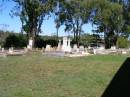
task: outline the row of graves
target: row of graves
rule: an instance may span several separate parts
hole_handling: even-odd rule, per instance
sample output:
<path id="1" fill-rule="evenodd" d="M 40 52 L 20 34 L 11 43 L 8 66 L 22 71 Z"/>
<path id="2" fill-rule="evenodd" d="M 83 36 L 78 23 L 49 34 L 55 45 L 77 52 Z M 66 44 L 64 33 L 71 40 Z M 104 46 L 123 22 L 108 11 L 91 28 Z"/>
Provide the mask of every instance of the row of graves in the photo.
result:
<path id="1" fill-rule="evenodd" d="M 26 48 L 25 46 L 24 49 L 16 49 L 13 47 L 8 48 L 10 49 L 4 48 L 3 49 L 0 45 L 0 57 L 14 56 L 20 56 L 25 55 L 28 51 L 28 50 L 32 49 L 32 46 L 33 40 L 29 40 L 29 43 Z"/>
<path id="2" fill-rule="evenodd" d="M 52 48 L 51 45 L 47 45 L 45 49 L 43 51 L 43 55 L 54 56 L 60 56 L 75 57 L 85 56 L 94 55 L 102 55 L 115 54 L 113 55 L 118 54 L 129 54 L 130 50 L 130 49 L 117 49 L 115 48 L 117 47 L 113 46 L 109 49 L 104 49 L 106 48 L 102 45 L 99 47 L 90 47 L 86 48 L 83 46 L 82 45 L 78 47 L 75 43 L 72 48 L 70 44 L 71 40 L 69 38 L 65 37 L 63 37 L 63 44 L 61 44 L 61 40 L 59 40 L 58 47 L 56 48 Z"/>
<path id="3" fill-rule="evenodd" d="M 46 45 L 46 48 L 42 48 L 42 50 L 41 50 L 43 55 L 48 56 L 52 56 L 67 57 L 79 57 L 83 56 L 96 55 L 101 55 L 116 54 L 129 54 L 130 50 L 128 49 L 115 49 L 117 48 L 113 46 L 113 47 L 110 48 L 112 49 L 105 49 L 104 46 L 96 47 L 97 48 L 90 47 L 86 48 L 83 46 L 82 45 L 78 47 L 77 44 L 74 44 L 72 48 L 70 44 L 71 43 L 71 39 L 66 37 L 63 37 L 63 43 L 61 42 L 62 40 L 61 41 L 60 39 L 57 47 L 53 47 L 52 49 L 51 45 Z M 27 47 L 23 48 L 25 49 L 15 49 L 12 47 L 8 49 L 1 48 L 1 45 L 0 48 L 0 57 L 13 56 L 24 55 L 28 53 L 26 52 L 32 51 L 33 40 L 29 40 L 29 42 L 27 46 Z"/>
<path id="4" fill-rule="evenodd" d="M 63 38 L 63 43 L 62 45 L 61 40 L 59 40 L 58 47 L 56 48 L 51 48 L 51 45 L 47 45 L 43 52 L 43 55 L 54 56 L 61 56 L 72 57 L 85 56 L 90 55 L 87 51 L 86 47 L 85 49 L 84 46 L 79 46 L 79 49 L 78 46 L 75 44 L 72 49 L 72 46 L 71 48 L 70 42 L 71 42 L 70 38 L 64 37 Z"/>
<path id="5" fill-rule="evenodd" d="M 103 55 L 114 54 L 129 54 L 130 50 L 130 49 L 117 49 L 115 48 L 117 47 L 113 46 L 109 49 L 105 49 L 105 47 L 101 47 L 93 49 L 93 54 Z"/>
<path id="6" fill-rule="evenodd" d="M 0 46 L 0 57 L 14 56 L 19 56 L 24 55 L 28 52 L 27 48 L 21 49 L 15 49 L 12 47 L 8 49 L 2 48 Z"/>

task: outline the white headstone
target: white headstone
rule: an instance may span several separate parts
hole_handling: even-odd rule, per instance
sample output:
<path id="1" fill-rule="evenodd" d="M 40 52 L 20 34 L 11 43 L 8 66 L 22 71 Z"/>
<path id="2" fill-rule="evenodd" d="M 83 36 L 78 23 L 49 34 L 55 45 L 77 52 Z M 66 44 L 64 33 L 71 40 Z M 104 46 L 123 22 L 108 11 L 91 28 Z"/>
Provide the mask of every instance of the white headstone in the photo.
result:
<path id="1" fill-rule="evenodd" d="M 71 45 L 70 44 L 71 40 L 69 38 L 68 40 L 67 51 L 67 52 L 71 52 Z"/>
<path id="2" fill-rule="evenodd" d="M 77 44 L 74 44 L 73 48 L 73 52 L 77 52 L 78 51 L 78 47 Z"/>
<path id="3" fill-rule="evenodd" d="M 97 49 L 101 50 L 104 50 L 106 48 L 102 46 Z"/>
<path id="4" fill-rule="evenodd" d="M 112 46 L 111 49 L 112 50 L 116 50 L 116 46 Z"/>
<path id="5" fill-rule="evenodd" d="M 62 51 L 66 52 L 67 50 L 67 40 L 68 42 L 67 37 L 63 37 L 63 40 Z"/>
<path id="6" fill-rule="evenodd" d="M 127 51 L 122 51 L 122 54 L 127 54 Z"/>
<path id="7" fill-rule="evenodd" d="M 89 47 L 88 45 L 88 49 L 91 49 L 90 45 Z"/>
<path id="8" fill-rule="evenodd" d="M 61 51 L 61 40 L 59 40 L 58 47 L 57 46 L 57 51 Z"/>
<path id="9" fill-rule="evenodd" d="M 13 53 L 13 49 L 11 48 L 9 48 L 9 53 L 13 54 L 11 53 Z"/>
<path id="10" fill-rule="evenodd" d="M 84 52 L 82 51 L 86 51 L 85 50 L 84 46 L 80 46 L 79 49 L 79 51 Z"/>
<path id="11" fill-rule="evenodd" d="M 33 44 L 33 40 L 31 38 L 29 41 L 29 45 L 32 46 Z"/>
<path id="12" fill-rule="evenodd" d="M 24 51 L 27 52 L 28 52 L 28 50 L 25 46 L 24 48 Z"/>
<path id="13" fill-rule="evenodd" d="M 2 50 L 3 53 L 5 51 L 3 47 Z"/>
<path id="14" fill-rule="evenodd" d="M 46 45 L 45 51 L 51 51 L 51 45 Z"/>
<path id="15" fill-rule="evenodd" d="M 33 40 L 31 39 L 29 39 L 29 42 L 27 46 L 28 49 L 32 49 L 33 45 Z"/>

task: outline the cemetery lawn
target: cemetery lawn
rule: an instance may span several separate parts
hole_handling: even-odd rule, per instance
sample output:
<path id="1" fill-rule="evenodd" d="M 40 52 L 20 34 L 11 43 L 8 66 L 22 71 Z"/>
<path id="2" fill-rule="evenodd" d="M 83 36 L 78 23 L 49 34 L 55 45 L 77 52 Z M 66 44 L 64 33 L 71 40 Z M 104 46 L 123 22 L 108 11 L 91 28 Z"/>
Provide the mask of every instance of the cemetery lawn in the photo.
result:
<path id="1" fill-rule="evenodd" d="M 106 55 L 98 56 L 97 55 L 78 58 L 63 58 L 44 56 L 38 53 L 35 53 L 24 56 L 15 56 L 4 58 L 0 58 L 0 97 L 100 97 L 104 91 L 105 89 L 112 79 L 114 75 L 118 70 L 127 57 L 125 56 L 110 55 L 104 56 Z"/>

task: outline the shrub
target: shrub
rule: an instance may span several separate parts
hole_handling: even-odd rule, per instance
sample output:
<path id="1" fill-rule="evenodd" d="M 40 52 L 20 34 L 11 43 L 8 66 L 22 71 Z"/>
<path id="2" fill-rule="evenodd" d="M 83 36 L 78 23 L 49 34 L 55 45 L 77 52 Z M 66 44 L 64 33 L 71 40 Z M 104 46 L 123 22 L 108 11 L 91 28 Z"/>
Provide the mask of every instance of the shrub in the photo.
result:
<path id="1" fill-rule="evenodd" d="M 41 37 L 37 37 L 35 41 L 35 47 L 40 48 L 44 47 L 45 49 L 46 45 L 46 41 L 44 41 Z"/>
<path id="2" fill-rule="evenodd" d="M 10 47 L 21 48 L 27 46 L 27 38 L 25 36 L 21 35 L 10 34 L 5 40 L 4 45 L 4 47 L 9 48 Z"/>
<path id="3" fill-rule="evenodd" d="M 47 44 L 52 46 L 53 47 L 59 46 L 58 45 L 58 41 L 55 39 L 50 39 L 46 40 L 46 46 Z"/>
<path id="4" fill-rule="evenodd" d="M 58 41 L 55 39 L 50 39 L 44 40 L 43 37 L 37 37 L 35 41 L 35 47 L 40 48 L 44 47 L 45 49 L 46 45 L 51 45 L 52 47 L 56 47 L 58 45 Z"/>
<path id="5" fill-rule="evenodd" d="M 128 46 L 128 42 L 127 38 L 121 37 L 119 37 L 117 41 L 117 44 L 119 48 L 127 48 Z"/>
<path id="6" fill-rule="evenodd" d="M 10 34 L 5 40 L 4 44 L 3 42 L 4 45 L 2 45 L 6 48 L 13 47 L 18 48 L 22 48 L 27 46 L 28 42 L 28 40 L 26 36 L 25 35 L 17 34 Z M 35 45 L 36 48 L 40 48 L 44 47 L 45 48 L 47 44 L 53 46 L 51 47 L 56 47 L 58 45 L 58 41 L 55 39 L 50 39 L 44 40 L 44 37 L 40 36 L 39 36 L 37 38 L 36 36 Z"/>

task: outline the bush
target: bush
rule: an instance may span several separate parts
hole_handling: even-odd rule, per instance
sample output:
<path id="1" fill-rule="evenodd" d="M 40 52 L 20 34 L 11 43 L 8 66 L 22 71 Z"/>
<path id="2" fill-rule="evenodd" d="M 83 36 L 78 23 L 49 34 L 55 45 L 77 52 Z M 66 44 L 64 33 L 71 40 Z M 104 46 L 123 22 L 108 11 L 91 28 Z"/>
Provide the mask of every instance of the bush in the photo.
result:
<path id="1" fill-rule="evenodd" d="M 79 44 L 80 47 L 81 45 L 85 47 L 88 47 L 88 43 L 86 42 L 80 41 Z M 77 44 L 77 42 L 73 40 L 71 42 L 71 47 L 75 46 L 73 45 L 76 44 Z"/>
<path id="2" fill-rule="evenodd" d="M 4 47 L 9 48 L 10 47 L 21 48 L 27 46 L 27 38 L 25 36 L 21 35 L 10 34 L 6 39 L 4 43 Z"/>
<path id="3" fill-rule="evenodd" d="M 50 39 L 46 40 L 46 46 L 47 44 L 52 46 L 53 47 L 59 46 L 58 45 L 58 41 L 55 39 Z"/>
<path id="4" fill-rule="evenodd" d="M 37 37 L 35 41 L 35 46 L 36 48 L 40 48 L 44 47 L 45 49 L 46 45 L 46 41 L 44 41 L 41 37 Z"/>
<path id="5" fill-rule="evenodd" d="M 40 48 L 44 47 L 45 49 L 46 45 L 51 45 L 52 47 L 56 47 L 58 45 L 58 41 L 55 39 L 50 39 L 44 40 L 43 37 L 37 37 L 35 41 L 35 47 Z"/>
<path id="6" fill-rule="evenodd" d="M 75 44 L 77 44 L 75 40 L 73 39 L 70 44 L 71 44 L 72 48 L 74 45 Z"/>
<path id="7" fill-rule="evenodd" d="M 121 37 L 119 37 L 117 41 L 117 44 L 119 48 L 128 48 L 128 42 L 127 38 Z"/>
<path id="8" fill-rule="evenodd" d="M 11 34 L 5 39 L 4 46 L 6 48 L 13 47 L 18 48 L 22 48 L 27 46 L 28 42 L 28 41 L 25 35 L 19 35 L 21 34 L 17 35 L 15 34 Z M 50 39 L 44 40 L 43 37 L 39 37 L 41 36 L 37 37 L 36 36 L 35 45 L 36 48 L 40 48 L 44 47 L 45 48 L 47 44 L 53 46 L 51 47 L 56 47 L 58 45 L 58 41 L 55 39 Z"/>

